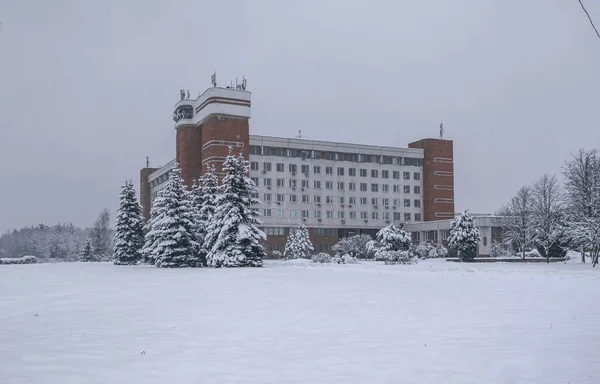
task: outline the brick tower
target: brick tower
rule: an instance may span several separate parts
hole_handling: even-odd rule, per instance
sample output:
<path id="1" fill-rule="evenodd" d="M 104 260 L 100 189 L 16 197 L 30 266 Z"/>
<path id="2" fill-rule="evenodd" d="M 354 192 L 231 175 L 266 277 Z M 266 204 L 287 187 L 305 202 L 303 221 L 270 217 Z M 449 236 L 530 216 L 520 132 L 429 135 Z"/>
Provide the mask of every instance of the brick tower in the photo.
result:
<path id="1" fill-rule="evenodd" d="M 242 153 L 247 160 L 249 153 L 249 124 L 251 101 L 251 93 L 245 90 L 245 86 L 221 88 L 215 86 L 207 90 L 195 100 L 191 100 L 182 93 L 182 98 L 175 106 L 174 116 L 176 133 L 176 160 L 181 170 L 182 177 L 188 186 L 205 172 L 208 165 L 215 165 L 217 172 L 221 172 L 223 162 L 228 153 L 228 148 L 232 147 L 235 154 Z"/>
<path id="2" fill-rule="evenodd" d="M 453 142 L 450 140 L 427 138 L 409 144 L 409 148 L 419 148 L 424 150 L 423 175 L 423 221 L 429 221 L 449 219 L 454 218 L 454 179 L 453 156 Z"/>

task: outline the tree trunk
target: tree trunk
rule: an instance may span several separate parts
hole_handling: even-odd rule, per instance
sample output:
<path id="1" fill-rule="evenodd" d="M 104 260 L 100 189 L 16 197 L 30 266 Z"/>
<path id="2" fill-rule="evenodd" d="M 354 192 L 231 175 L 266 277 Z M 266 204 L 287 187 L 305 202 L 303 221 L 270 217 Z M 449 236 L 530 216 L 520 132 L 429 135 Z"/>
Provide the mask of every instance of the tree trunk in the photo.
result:
<path id="1" fill-rule="evenodd" d="M 582 248 L 581 253 L 581 259 L 582 263 L 585 263 L 585 253 Z"/>

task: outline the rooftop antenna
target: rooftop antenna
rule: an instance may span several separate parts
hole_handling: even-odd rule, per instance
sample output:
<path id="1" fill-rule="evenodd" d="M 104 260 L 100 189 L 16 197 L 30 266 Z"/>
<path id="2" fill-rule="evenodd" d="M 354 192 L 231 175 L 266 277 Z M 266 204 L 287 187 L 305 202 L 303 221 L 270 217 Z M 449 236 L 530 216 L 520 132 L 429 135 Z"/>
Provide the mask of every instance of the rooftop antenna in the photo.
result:
<path id="1" fill-rule="evenodd" d="M 243 77 L 241 87 L 242 90 L 246 90 L 247 80 L 244 75 Z"/>
<path id="2" fill-rule="evenodd" d="M 213 87 L 217 87 L 216 76 L 216 70 L 211 76 L 211 82 L 213 86 Z"/>
<path id="3" fill-rule="evenodd" d="M 300 130 L 298 130 L 298 138 L 301 139 L 302 137 L 302 131 Z"/>
<path id="4" fill-rule="evenodd" d="M 187 93 L 187 98 L 189 101 L 190 97 L 190 92 L 188 88 Z"/>
<path id="5" fill-rule="evenodd" d="M 180 99 L 183 100 L 185 99 L 185 91 L 184 89 L 180 89 Z"/>
<path id="6" fill-rule="evenodd" d="M 440 125 L 440 137 L 438 138 L 443 139 L 444 130 L 443 127 L 443 122 L 441 122 Z"/>
<path id="7" fill-rule="evenodd" d="M 149 158 L 150 157 L 146 156 L 146 168 L 150 168 L 150 165 Z"/>

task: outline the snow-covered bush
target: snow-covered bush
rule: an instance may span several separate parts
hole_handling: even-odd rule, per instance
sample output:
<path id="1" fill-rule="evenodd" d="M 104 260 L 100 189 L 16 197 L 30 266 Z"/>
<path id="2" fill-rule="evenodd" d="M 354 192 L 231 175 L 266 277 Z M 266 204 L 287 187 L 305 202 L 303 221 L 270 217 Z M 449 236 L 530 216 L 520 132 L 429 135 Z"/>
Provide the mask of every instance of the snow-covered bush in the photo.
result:
<path id="1" fill-rule="evenodd" d="M 376 260 L 381 260 L 385 261 L 385 264 L 417 264 L 418 258 L 413 252 L 409 250 L 399 251 L 390 251 L 384 250 L 378 252 L 376 256 Z"/>
<path id="2" fill-rule="evenodd" d="M 448 256 L 448 250 L 443 245 L 439 244 L 435 244 L 431 242 L 422 242 L 411 248 L 412 250 L 418 257 L 423 259 L 426 258 L 440 258 Z"/>
<path id="3" fill-rule="evenodd" d="M 287 259 L 308 259 L 311 253 L 314 249 L 313 245 L 309 237 L 309 233 L 307 228 L 302 224 L 298 226 L 295 232 L 290 232 L 286 244 L 284 254 Z"/>
<path id="4" fill-rule="evenodd" d="M 331 260 L 332 263 L 341 264 L 355 264 L 357 263 L 356 259 L 349 254 L 342 254 L 344 255 L 336 254 Z"/>
<path id="5" fill-rule="evenodd" d="M 480 239 L 480 233 L 474 222 L 473 218 L 469 217 L 468 212 L 464 211 L 460 216 L 458 216 L 451 222 L 450 233 L 448 240 L 449 247 L 455 251 L 461 261 L 472 261 L 477 254 L 477 246 Z"/>
<path id="6" fill-rule="evenodd" d="M 312 261 L 316 263 L 331 263 L 332 261 L 332 256 L 327 253 L 322 252 L 318 254 L 312 256 Z"/>
<path id="7" fill-rule="evenodd" d="M 276 250 L 271 252 L 271 258 L 274 259 L 281 259 L 282 257 L 282 253 L 279 251 Z"/>
<path id="8" fill-rule="evenodd" d="M 372 258 L 373 254 L 368 251 L 367 245 L 372 239 L 370 235 L 363 234 L 346 237 L 341 239 L 331 249 L 338 254 L 349 254 L 354 257 L 363 259 Z"/>
<path id="9" fill-rule="evenodd" d="M 512 255 L 511 251 L 509 249 L 505 244 L 496 242 L 492 242 L 490 246 L 490 251 L 489 256 L 492 257 L 511 257 Z"/>
<path id="10" fill-rule="evenodd" d="M 399 256 L 395 253 L 402 251 L 409 251 L 411 247 L 411 234 L 403 229 L 395 227 L 392 223 L 390 225 L 379 230 L 376 236 L 376 239 L 367 243 L 367 249 L 374 254 L 376 260 L 388 260 L 397 261 Z M 407 252 L 411 257 L 416 256 L 413 252 Z"/>
<path id="11" fill-rule="evenodd" d="M 17 264 L 32 264 L 37 263 L 37 258 L 34 256 L 22 256 L 24 257 L 16 258 L 0 258 L 0 265 Z"/>

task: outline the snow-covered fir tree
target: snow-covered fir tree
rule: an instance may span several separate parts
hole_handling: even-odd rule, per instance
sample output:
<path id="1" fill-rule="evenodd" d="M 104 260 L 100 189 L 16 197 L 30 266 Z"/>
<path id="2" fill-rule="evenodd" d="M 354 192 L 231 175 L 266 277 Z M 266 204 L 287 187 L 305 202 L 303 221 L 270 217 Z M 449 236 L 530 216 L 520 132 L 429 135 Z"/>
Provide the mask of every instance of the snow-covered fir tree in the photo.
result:
<path id="1" fill-rule="evenodd" d="M 261 243 L 261 239 L 266 239 L 264 232 L 257 227 L 260 223 L 258 210 L 253 207 L 261 203 L 251 195 L 258 190 L 253 181 L 247 176 L 249 168 L 248 163 L 242 155 L 234 156 L 231 147 L 222 169 L 226 174 L 223 179 L 220 191 L 215 200 L 216 209 L 210 223 L 205 241 L 212 246 L 207 255 L 207 265 L 214 267 L 261 267 L 266 253 L 264 247 Z"/>
<path id="2" fill-rule="evenodd" d="M 202 265 L 206 265 L 206 256 L 211 246 L 206 240 L 206 236 L 208 232 L 208 226 L 214 214 L 215 208 L 215 200 L 218 193 L 218 181 L 214 166 L 208 168 L 208 171 L 194 184 L 190 196 L 193 211 L 194 231 L 197 244 L 197 251 Z"/>
<path id="3" fill-rule="evenodd" d="M 177 164 L 170 174 L 169 180 L 159 196 L 155 200 L 152 210 L 154 214 L 149 223 L 149 231 L 146 236 L 145 252 L 156 266 L 169 268 L 192 267 L 199 266 L 200 260 L 196 253 L 197 245 L 194 234 L 194 224 L 189 201 L 180 174 L 181 172 Z"/>
<path id="4" fill-rule="evenodd" d="M 156 224 L 157 223 L 166 217 L 166 206 L 163 197 L 164 188 L 159 190 L 151 206 L 150 217 L 144 228 L 145 234 L 144 241 L 144 245 L 142 249 L 142 257 L 144 263 L 155 265 L 156 263 L 156 256 L 155 252 L 157 248 L 159 239 L 159 232 L 153 230 Z"/>
<path id="5" fill-rule="evenodd" d="M 417 261 L 417 257 L 411 250 L 412 239 L 411 234 L 403 229 L 396 227 L 393 223 L 379 230 L 376 236 L 376 239 L 369 242 L 367 246 L 368 251 L 373 253 L 376 260 L 383 260 L 390 263 L 395 263 L 412 264 Z"/>
<path id="6" fill-rule="evenodd" d="M 450 232 L 448 239 L 448 244 L 451 249 L 456 252 L 461 261 L 472 261 L 475 257 L 477 253 L 477 245 L 480 240 L 480 234 L 479 230 L 475 225 L 473 218 L 469 216 L 466 210 L 459 216 L 455 217 L 451 223 Z"/>
<path id="7" fill-rule="evenodd" d="M 133 265 L 139 263 L 142 258 L 142 248 L 144 244 L 143 219 L 140 207 L 136 199 L 135 190 L 131 181 L 126 181 L 122 188 L 120 195 L 120 203 L 116 217 L 115 232 L 113 251 L 114 264 L 121 265 Z"/>
<path id="8" fill-rule="evenodd" d="M 79 256 L 79 260 L 83 262 L 87 262 L 96 261 L 98 260 L 95 260 L 93 255 L 91 241 L 89 240 L 87 241 L 86 241 L 83 247 Z"/>
<path id="9" fill-rule="evenodd" d="M 311 257 L 314 247 L 310 239 L 308 230 L 304 224 L 298 226 L 295 232 L 290 232 L 288 239 L 286 243 L 285 254 L 286 258 L 291 259 L 307 259 Z"/>

